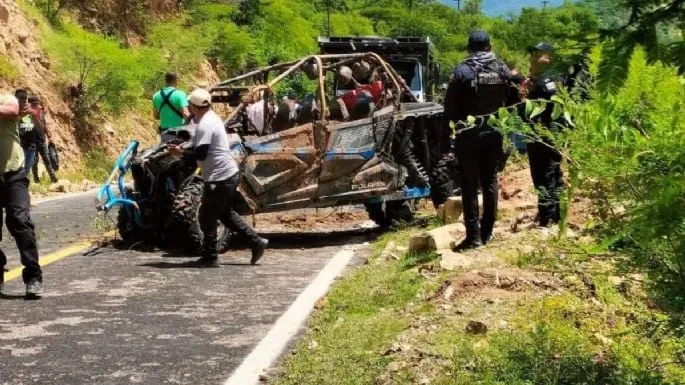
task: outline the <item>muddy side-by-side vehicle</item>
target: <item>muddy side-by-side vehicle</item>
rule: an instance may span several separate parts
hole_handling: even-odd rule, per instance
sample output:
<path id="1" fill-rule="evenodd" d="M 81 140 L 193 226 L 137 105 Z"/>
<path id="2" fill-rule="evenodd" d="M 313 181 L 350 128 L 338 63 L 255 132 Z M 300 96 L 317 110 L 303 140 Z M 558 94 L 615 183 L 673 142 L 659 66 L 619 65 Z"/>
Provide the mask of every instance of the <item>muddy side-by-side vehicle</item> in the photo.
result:
<path id="1" fill-rule="evenodd" d="M 231 151 L 240 164 L 242 177 L 235 209 L 242 215 L 306 208 L 316 208 L 346 205 L 365 205 L 371 219 L 384 227 L 396 222 L 412 219 L 414 200 L 430 197 L 436 205 L 443 203 L 454 190 L 454 178 L 449 150 L 449 132 L 442 122 L 443 106 L 430 102 L 420 103 L 397 71 L 375 53 L 310 55 L 300 60 L 265 67 L 222 82 L 210 89 L 217 111 L 229 111 L 225 124 L 231 140 Z M 118 229 L 124 241 L 150 240 L 162 247 L 181 247 L 191 251 L 199 250 L 202 237 L 196 220 L 203 186 L 193 161 L 170 156 L 164 143 L 143 151 L 135 140 L 118 159 L 111 175 L 99 193 L 100 209 L 109 210 L 119 206 Z M 316 90 L 299 101 L 276 97 L 280 86 L 290 78 L 308 76 Z M 337 95 L 330 84 L 341 82 L 352 85 L 347 93 Z M 127 187 L 123 179 L 130 169 L 133 177 L 133 187 Z M 180 137 L 191 138 L 194 130 L 190 126 Z M 229 235 L 225 230 L 221 242 L 226 242 Z M 119 193 L 111 185 L 117 180 Z"/>

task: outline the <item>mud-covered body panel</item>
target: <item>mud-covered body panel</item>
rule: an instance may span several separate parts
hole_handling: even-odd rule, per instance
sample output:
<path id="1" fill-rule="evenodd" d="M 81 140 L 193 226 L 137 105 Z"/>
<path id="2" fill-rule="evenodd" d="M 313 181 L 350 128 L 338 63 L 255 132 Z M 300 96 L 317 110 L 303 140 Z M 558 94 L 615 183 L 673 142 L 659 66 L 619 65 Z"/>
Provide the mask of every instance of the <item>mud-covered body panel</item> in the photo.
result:
<path id="1" fill-rule="evenodd" d="M 425 130 L 438 128 L 442 113 L 442 107 L 434 103 L 406 103 L 397 108 L 389 106 L 375 112 L 372 117 L 348 122 L 320 121 L 295 127 L 281 132 L 261 137 L 247 138 L 243 143 L 246 154 L 243 164 L 243 181 L 240 188 L 244 201 L 236 207 L 242 214 L 279 211 L 298 208 L 327 207 L 381 200 L 416 199 L 430 195 L 430 187 L 406 186 L 408 171 L 393 158 L 393 138 L 397 136 L 403 122 L 410 119 L 413 127 L 419 126 Z M 426 147 L 425 151 L 419 151 L 429 166 L 431 161 Z M 424 119 L 422 124 L 415 123 L 415 119 Z M 435 135 L 425 134 L 427 138 Z"/>

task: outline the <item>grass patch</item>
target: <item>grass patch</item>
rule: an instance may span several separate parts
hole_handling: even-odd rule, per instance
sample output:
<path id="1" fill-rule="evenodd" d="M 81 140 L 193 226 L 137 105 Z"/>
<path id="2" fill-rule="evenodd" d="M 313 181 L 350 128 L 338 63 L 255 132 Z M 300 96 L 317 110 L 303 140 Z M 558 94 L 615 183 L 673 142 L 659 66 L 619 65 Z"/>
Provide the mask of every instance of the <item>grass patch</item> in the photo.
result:
<path id="1" fill-rule="evenodd" d="M 355 270 L 333 288 L 327 297 L 325 308 L 316 314 L 310 322 L 308 334 L 297 344 L 294 355 L 287 358 L 282 364 L 283 375 L 274 380 L 274 384 L 348 384 L 352 385 L 373 384 L 376 377 L 382 373 L 391 359 L 383 354 L 400 333 L 410 324 L 410 320 L 402 316 L 401 310 L 415 298 L 425 279 L 412 271 L 400 268 L 396 264 L 373 260 L 382 252 L 388 242 L 405 243 L 409 234 L 417 229 L 404 229 L 398 232 L 385 234 L 373 245 L 374 255 L 371 262 Z"/>
<path id="2" fill-rule="evenodd" d="M 579 384 L 683 384 L 683 368 L 668 368 L 659 363 L 672 364 L 672 358 L 678 354 L 676 346 L 682 347 L 682 340 L 672 337 L 665 340 L 663 345 L 643 335 L 624 318 L 617 316 L 612 308 L 594 307 L 588 308 L 585 302 L 570 294 L 531 302 L 521 306 L 511 331 L 497 331 L 484 336 L 452 336 L 448 340 L 454 344 L 451 363 L 446 369 L 448 373 L 436 379 L 435 384 L 488 384 L 534 384 L 539 385 Z"/>
<path id="3" fill-rule="evenodd" d="M 309 332 L 298 344 L 294 354 L 283 361 L 280 375 L 272 381 L 277 384 L 417 384 L 425 380 L 437 385 L 560 385 L 564 384 L 643 385 L 685 384 L 685 328 L 682 315 L 663 313 L 651 307 L 642 278 L 629 279 L 616 265 L 620 255 L 598 255 L 580 241 L 541 236 L 536 229 L 498 241 L 480 252 L 517 254 L 504 259 L 526 270 L 529 278 L 532 270 L 558 288 L 541 295 L 539 287 L 518 286 L 520 290 L 459 281 L 461 274 L 474 274 L 466 271 L 443 272 L 430 268 L 419 273 L 415 267 L 433 263 L 439 257 L 434 253 L 408 253 L 391 262 L 372 259 L 337 284 L 330 293 L 326 307 L 312 318 Z M 391 242 L 402 246 L 418 228 L 407 227 L 382 236 L 373 246 L 375 257 Z M 487 334 L 470 335 L 465 328 L 472 320 L 487 324 Z M 460 296 L 446 299 L 445 282 L 462 282 L 452 288 Z M 397 343 L 408 348 L 388 354 L 388 350 Z M 511 276 L 511 266 L 499 266 L 505 271 Z"/>
<path id="4" fill-rule="evenodd" d="M 409 269 L 428 263 L 435 261 L 440 259 L 440 255 L 435 252 L 410 252 L 406 253 L 400 261 L 399 266 L 403 270 Z"/>
<path id="5" fill-rule="evenodd" d="M 66 172 L 60 172 L 59 175 L 60 179 L 66 179 L 73 183 L 81 183 L 84 179 L 96 183 L 103 183 L 107 178 L 111 172 L 114 161 L 101 149 L 95 149 L 86 153 L 83 158 L 83 163 L 77 169 Z"/>
<path id="6" fill-rule="evenodd" d="M 21 74 L 19 68 L 10 61 L 8 57 L 4 56 L 0 56 L 0 78 L 10 82 L 17 80 Z"/>

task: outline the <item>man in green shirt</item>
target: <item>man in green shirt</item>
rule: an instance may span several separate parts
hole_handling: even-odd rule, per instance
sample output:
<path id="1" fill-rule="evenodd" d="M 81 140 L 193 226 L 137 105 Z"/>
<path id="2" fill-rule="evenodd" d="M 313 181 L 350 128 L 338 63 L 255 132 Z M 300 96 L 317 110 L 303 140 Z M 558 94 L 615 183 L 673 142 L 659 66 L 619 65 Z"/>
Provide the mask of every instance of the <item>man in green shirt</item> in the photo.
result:
<path id="1" fill-rule="evenodd" d="M 38 298 L 42 295 L 42 275 L 33 222 L 30 217 L 29 195 L 28 188 L 29 182 L 27 177 L 23 175 L 24 155 L 20 142 L 18 130 L 19 126 L 20 104 L 16 97 L 0 93 L 0 225 L 5 214 L 6 222 L 9 232 L 14 237 L 24 268 L 22 274 L 26 289 L 26 297 L 31 299 Z M 0 249 L 0 296 L 4 290 L 4 269 L 7 262 L 5 254 Z"/>
<path id="2" fill-rule="evenodd" d="M 166 87 L 163 88 L 154 95 L 152 99 L 154 118 L 160 120 L 159 131 L 163 143 L 176 138 L 175 128 L 185 125 L 190 115 L 188 108 L 187 94 L 177 88 L 178 78 L 177 73 L 169 72 L 165 76 Z"/>

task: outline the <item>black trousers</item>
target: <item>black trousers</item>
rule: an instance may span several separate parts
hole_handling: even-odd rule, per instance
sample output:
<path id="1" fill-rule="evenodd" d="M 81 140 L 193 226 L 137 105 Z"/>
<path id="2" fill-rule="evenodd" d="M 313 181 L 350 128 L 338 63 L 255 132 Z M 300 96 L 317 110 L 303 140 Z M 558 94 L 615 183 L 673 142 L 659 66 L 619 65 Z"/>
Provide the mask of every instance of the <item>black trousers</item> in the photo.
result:
<path id="1" fill-rule="evenodd" d="M 259 235 L 246 223 L 242 219 L 233 208 L 237 194 L 237 188 L 240 181 L 240 175 L 239 173 L 224 181 L 216 182 L 206 182 L 199 214 L 200 227 L 204 235 L 202 256 L 206 258 L 217 258 L 217 221 L 219 220 L 229 229 L 235 233 L 243 235 L 252 246 L 258 245 L 260 240 Z"/>
<path id="2" fill-rule="evenodd" d="M 497 213 L 498 201 L 498 187 L 497 170 L 502 158 L 502 148 L 503 142 L 502 135 L 497 131 L 487 128 L 473 129 L 458 136 L 456 142 L 456 150 L 460 165 L 463 179 L 462 198 L 464 213 L 464 220 L 468 239 L 488 239 L 492 234 Z M 478 189 L 480 184 L 483 192 L 483 208 L 482 217 L 479 221 Z"/>
<path id="3" fill-rule="evenodd" d="M 560 201 L 560 196 L 564 187 L 563 174 L 560 166 L 562 158 L 561 154 L 555 149 L 543 143 L 534 142 L 527 145 L 527 149 L 533 183 L 538 193 L 538 221 L 540 225 L 545 226 L 550 224 L 559 222 L 561 218 Z"/>
<path id="4" fill-rule="evenodd" d="M 32 168 L 34 180 L 37 184 L 40 180 L 38 172 L 38 164 L 39 158 L 41 158 L 48 173 L 52 182 L 54 183 L 58 181 L 56 174 L 52 166 L 49 156 L 48 147 L 47 143 L 43 142 L 37 144 L 36 154 Z M 28 165 L 25 166 L 28 167 Z"/>
<path id="5" fill-rule="evenodd" d="M 2 223 L 3 212 L 5 217 L 8 230 L 14 239 L 20 254 L 21 263 L 24 267 L 22 274 L 24 283 L 28 283 L 33 279 L 37 279 L 42 282 L 42 272 L 39 263 L 39 257 L 33 222 L 30 217 L 29 193 L 28 190 L 29 183 L 28 178 L 21 176 L 21 172 L 12 172 L 4 175 L 0 181 L 0 223 Z M 0 251 L 0 269 L 6 265 L 7 261 L 5 254 Z"/>

